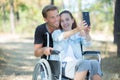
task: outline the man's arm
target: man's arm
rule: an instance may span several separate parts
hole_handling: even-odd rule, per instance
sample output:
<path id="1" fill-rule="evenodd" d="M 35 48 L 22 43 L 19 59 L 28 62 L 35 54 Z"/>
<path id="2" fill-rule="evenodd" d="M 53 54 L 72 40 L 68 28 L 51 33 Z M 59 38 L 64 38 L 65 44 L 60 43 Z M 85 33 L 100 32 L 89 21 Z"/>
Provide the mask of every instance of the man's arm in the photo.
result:
<path id="1" fill-rule="evenodd" d="M 43 44 L 34 44 L 34 54 L 36 57 L 40 57 L 44 55 L 47 55 L 45 56 L 50 55 L 51 50 L 53 50 L 53 48 L 49 47 L 43 47 Z"/>

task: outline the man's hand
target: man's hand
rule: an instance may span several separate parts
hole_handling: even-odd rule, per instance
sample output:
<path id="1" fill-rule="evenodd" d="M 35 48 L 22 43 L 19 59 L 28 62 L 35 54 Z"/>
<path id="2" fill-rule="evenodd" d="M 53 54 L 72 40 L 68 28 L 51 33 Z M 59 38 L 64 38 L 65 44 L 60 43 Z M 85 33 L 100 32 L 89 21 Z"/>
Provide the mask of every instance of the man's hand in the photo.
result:
<path id="1" fill-rule="evenodd" d="M 44 47 L 44 52 L 43 52 L 46 56 L 50 55 L 52 50 L 54 49 L 50 47 Z"/>

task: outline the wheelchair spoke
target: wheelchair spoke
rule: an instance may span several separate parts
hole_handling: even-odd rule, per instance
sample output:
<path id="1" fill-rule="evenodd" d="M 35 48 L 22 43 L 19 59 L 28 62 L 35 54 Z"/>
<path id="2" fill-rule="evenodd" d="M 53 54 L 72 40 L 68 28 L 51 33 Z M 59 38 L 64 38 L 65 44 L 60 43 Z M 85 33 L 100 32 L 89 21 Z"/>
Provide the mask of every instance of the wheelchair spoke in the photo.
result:
<path id="1" fill-rule="evenodd" d="M 43 59 L 42 58 L 40 62 L 38 62 L 38 65 L 37 63 L 34 69 L 33 78 L 33 80 L 52 80 L 51 74 L 51 70 L 49 65 L 47 61 Z"/>

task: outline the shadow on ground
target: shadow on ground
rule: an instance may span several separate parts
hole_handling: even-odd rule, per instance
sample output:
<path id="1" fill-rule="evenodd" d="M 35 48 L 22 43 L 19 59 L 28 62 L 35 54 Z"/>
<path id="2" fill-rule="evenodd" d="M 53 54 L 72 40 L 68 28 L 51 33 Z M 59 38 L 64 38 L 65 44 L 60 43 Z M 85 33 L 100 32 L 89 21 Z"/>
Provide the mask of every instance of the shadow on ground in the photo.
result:
<path id="1" fill-rule="evenodd" d="M 38 58 L 34 57 L 33 50 L 33 40 L 32 38 L 30 39 L 22 39 L 4 42 L 0 43 L 0 80 L 12 80 L 16 79 L 15 80 L 31 80 L 32 76 L 32 73 L 35 65 L 38 60 Z M 16 77 L 20 78 L 21 75 L 21 78 L 23 77 L 25 79 L 17 79 L 16 78 Z M 14 79 L 10 79 L 12 78 L 9 79 L 10 76 L 11 77 Z M 28 76 L 27 77 L 27 78 L 24 77 Z"/>
<path id="2" fill-rule="evenodd" d="M 10 79 L 14 78 L 14 80 L 22 80 L 26 79 L 27 80 L 31 80 L 32 73 L 34 68 L 34 66 L 39 59 L 39 58 L 34 57 L 33 52 L 33 38 L 29 38 L 31 37 L 28 38 L 13 40 L 5 42 L 1 42 L 0 45 L 0 80 L 12 80 Z M 116 49 L 115 45 L 111 42 L 105 41 L 93 41 L 93 47 L 90 47 L 91 50 L 99 50 L 101 51 L 102 63 L 103 78 L 103 80 L 120 80 L 120 66 L 119 68 L 120 64 L 120 58 L 116 57 Z M 16 79 L 17 78 L 19 79 Z M 21 78 L 23 79 L 20 79 Z"/>

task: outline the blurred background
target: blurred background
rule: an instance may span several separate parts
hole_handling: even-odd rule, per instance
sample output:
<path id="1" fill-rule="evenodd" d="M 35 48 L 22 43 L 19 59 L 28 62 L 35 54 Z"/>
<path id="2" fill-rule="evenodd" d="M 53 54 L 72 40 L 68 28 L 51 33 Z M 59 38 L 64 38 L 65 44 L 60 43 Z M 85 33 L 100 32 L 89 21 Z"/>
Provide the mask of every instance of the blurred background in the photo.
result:
<path id="1" fill-rule="evenodd" d="M 77 21 L 81 20 L 81 12 L 84 11 L 89 11 L 90 13 L 91 25 L 92 31 L 90 32 L 102 33 L 107 35 L 107 34 L 112 36 L 113 32 L 113 23 L 114 5 L 114 0 L 53 0 L 54 1 L 53 3 L 51 2 L 52 0 L 4 0 L 0 0 L 0 34 L 8 33 L 13 34 L 33 34 L 34 32 L 35 27 L 40 24 L 44 22 L 41 13 L 41 11 L 44 6 L 50 4 L 54 4 L 54 5 L 58 6 L 60 11 L 64 9 L 67 9 L 71 11 L 74 15 L 75 18 L 76 16 Z"/>
<path id="2" fill-rule="evenodd" d="M 120 63 L 120 58 L 117 57 L 117 48 L 115 44 L 113 42 L 114 19 L 115 4 L 115 0 L 0 0 L 0 80 L 31 80 L 32 74 L 33 69 L 35 64 L 38 60 L 38 58 L 35 58 L 33 54 L 33 46 L 34 32 L 36 27 L 44 22 L 43 18 L 41 14 L 42 9 L 45 5 L 52 4 L 58 6 L 60 12 L 66 9 L 71 11 L 78 23 L 79 22 L 81 21 L 82 17 L 81 13 L 84 11 L 90 11 L 91 31 L 90 35 L 91 34 L 93 42 L 93 46 L 86 49 L 91 50 L 99 50 L 101 51 L 103 72 L 104 72 L 103 80 L 120 80 L 120 67 L 119 69 Z"/>

